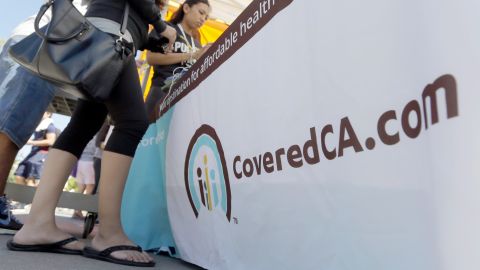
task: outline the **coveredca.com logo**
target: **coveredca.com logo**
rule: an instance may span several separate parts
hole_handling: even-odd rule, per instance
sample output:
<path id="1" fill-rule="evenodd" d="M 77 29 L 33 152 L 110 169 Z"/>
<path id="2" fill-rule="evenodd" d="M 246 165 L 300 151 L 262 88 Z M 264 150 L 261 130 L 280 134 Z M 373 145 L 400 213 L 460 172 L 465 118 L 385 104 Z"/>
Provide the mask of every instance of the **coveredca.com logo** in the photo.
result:
<path id="1" fill-rule="evenodd" d="M 229 177 L 224 152 L 220 140 L 213 127 L 207 125 L 203 125 L 197 129 L 189 144 L 185 161 L 184 176 L 186 189 L 190 204 L 194 213 L 197 218 L 204 209 L 208 212 L 217 211 L 221 211 L 230 223 L 231 217 L 231 194 Z"/>

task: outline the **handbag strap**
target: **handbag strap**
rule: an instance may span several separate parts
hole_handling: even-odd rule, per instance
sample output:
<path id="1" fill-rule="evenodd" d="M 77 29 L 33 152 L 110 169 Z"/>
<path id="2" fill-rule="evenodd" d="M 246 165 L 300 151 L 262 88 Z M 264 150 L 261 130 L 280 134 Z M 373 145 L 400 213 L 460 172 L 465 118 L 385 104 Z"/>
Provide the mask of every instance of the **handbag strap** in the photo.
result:
<path id="1" fill-rule="evenodd" d="M 57 38 L 49 37 L 42 32 L 39 27 L 41 19 L 49 8 L 55 3 L 55 0 L 50 0 L 43 5 L 42 5 L 35 19 L 34 26 L 36 33 L 45 40 L 51 42 L 63 42 L 67 41 L 76 37 L 88 29 L 88 25 L 84 23 L 81 24 L 77 30 L 65 37 Z M 123 17 L 122 22 L 120 28 L 120 32 L 122 39 L 125 35 L 128 22 L 129 12 L 129 8 L 128 0 L 125 0 L 125 5 Z"/>
<path id="2" fill-rule="evenodd" d="M 128 22 L 129 12 L 129 8 L 128 0 L 125 0 L 125 5 L 123 17 L 120 29 L 120 33 L 122 37 L 126 35 L 125 34 Z"/>
<path id="3" fill-rule="evenodd" d="M 50 0 L 43 5 L 42 5 L 35 19 L 34 26 L 35 32 L 43 39 L 50 42 L 64 42 L 76 37 L 86 30 L 88 30 L 88 26 L 87 25 L 83 23 L 79 25 L 78 29 L 69 35 L 65 37 L 56 38 L 52 37 L 49 37 L 43 33 L 40 29 L 39 25 L 42 18 L 45 14 L 48 9 L 54 4 L 55 0 Z"/>

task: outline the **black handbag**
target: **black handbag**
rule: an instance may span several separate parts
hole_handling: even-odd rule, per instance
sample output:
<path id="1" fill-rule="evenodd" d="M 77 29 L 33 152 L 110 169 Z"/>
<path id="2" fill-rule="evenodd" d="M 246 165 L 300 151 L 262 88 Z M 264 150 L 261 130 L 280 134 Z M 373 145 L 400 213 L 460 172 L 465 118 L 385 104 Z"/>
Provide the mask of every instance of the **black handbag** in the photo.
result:
<path id="1" fill-rule="evenodd" d="M 129 43 L 124 39 L 104 32 L 98 29 L 93 25 L 75 8 L 70 0 L 50 0 L 42 6 L 35 20 L 35 32 L 9 48 L 10 57 L 28 70 L 52 83 L 67 92 L 77 97 L 101 102 L 106 100 L 117 83 L 121 72 L 133 53 L 133 44 Z M 51 6 L 52 10 L 52 18 L 50 23 L 40 29 L 39 24 L 42 17 Z M 121 36 L 125 35 L 129 10 L 128 2 L 126 2 L 125 10 L 120 30 Z"/>

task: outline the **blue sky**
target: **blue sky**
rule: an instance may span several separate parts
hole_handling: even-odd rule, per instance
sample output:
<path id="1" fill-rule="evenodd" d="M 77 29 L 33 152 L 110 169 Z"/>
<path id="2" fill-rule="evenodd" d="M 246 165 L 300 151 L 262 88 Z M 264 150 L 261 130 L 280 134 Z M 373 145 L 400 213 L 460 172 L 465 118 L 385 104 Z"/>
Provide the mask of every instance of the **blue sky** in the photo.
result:
<path id="1" fill-rule="evenodd" d="M 24 20 L 28 17 L 37 13 L 44 0 L 22 0 L 10 1 L 2 0 L 2 6 L 0 10 L 0 38 L 5 40 L 8 39 L 13 28 Z"/>

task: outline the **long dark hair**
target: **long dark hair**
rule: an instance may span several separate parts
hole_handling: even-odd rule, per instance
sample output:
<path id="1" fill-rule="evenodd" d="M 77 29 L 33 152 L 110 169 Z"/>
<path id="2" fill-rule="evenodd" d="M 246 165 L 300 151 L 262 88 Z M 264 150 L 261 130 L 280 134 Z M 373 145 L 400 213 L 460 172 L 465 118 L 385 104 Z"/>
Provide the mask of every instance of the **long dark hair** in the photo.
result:
<path id="1" fill-rule="evenodd" d="M 184 5 L 189 5 L 187 6 L 191 7 L 199 3 L 203 3 L 209 6 L 210 6 L 209 1 L 207 0 L 186 0 L 178 9 L 172 16 L 170 20 L 168 21 L 171 22 L 173 24 L 178 24 L 182 22 L 184 18 L 185 14 L 184 9 Z M 195 39 L 199 39 L 199 35 L 198 31 L 194 31 L 197 32 L 193 34 L 193 35 Z"/>

